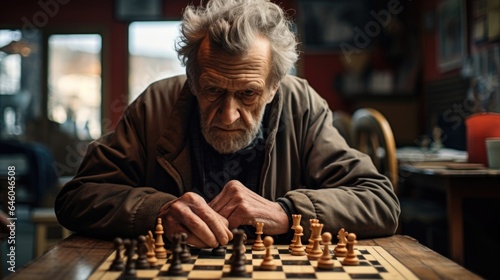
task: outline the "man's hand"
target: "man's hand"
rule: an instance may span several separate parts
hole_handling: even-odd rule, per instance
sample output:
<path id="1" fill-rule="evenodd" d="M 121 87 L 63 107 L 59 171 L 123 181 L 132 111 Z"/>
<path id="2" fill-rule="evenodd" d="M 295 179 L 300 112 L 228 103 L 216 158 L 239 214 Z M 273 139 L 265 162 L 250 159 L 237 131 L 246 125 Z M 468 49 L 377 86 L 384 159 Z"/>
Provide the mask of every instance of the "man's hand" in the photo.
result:
<path id="1" fill-rule="evenodd" d="M 188 234 L 187 243 L 200 248 L 209 247 L 216 247 L 219 245 L 226 245 L 232 238 L 232 234 L 228 227 L 228 223 L 227 219 L 221 216 L 210 207 L 200 195 L 191 192 L 188 192 L 177 199 L 162 206 L 159 216 L 163 222 L 166 236 L 170 239 L 173 234 L 184 232 Z"/>
<path id="2" fill-rule="evenodd" d="M 277 202 L 273 202 L 266 199 L 255 193 L 247 188 L 239 181 L 233 180 L 227 183 L 222 190 L 209 204 L 216 212 L 228 220 L 230 229 L 234 229 L 241 225 L 255 225 L 256 221 L 264 222 L 264 233 L 272 235 L 282 234 L 288 231 L 290 226 L 288 221 L 288 217 L 286 213 Z"/>

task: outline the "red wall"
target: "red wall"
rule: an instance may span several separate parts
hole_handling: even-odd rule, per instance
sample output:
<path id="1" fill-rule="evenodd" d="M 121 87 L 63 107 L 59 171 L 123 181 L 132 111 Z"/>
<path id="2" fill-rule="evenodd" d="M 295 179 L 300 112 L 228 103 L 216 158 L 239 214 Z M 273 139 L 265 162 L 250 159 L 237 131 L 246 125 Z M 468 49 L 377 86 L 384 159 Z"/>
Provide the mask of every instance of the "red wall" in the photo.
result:
<path id="1" fill-rule="evenodd" d="M 438 65 L 437 58 L 437 17 L 434 17 L 433 20 L 434 26 L 433 30 L 423 31 L 421 35 L 421 39 L 423 54 L 423 83 L 433 81 L 440 80 L 444 78 L 455 76 L 460 74 L 458 70 L 454 70 L 446 72 L 441 72 L 437 65 Z M 424 16 L 428 13 L 435 16 L 439 1 L 429 0 L 424 0 L 420 2 L 421 6 L 421 15 Z"/>

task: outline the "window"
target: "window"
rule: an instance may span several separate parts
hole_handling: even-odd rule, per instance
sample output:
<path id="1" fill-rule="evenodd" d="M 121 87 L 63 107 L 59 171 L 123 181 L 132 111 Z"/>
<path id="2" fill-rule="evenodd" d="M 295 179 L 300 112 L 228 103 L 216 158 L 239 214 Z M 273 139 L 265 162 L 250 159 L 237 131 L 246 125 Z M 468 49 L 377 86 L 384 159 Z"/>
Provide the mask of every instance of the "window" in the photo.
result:
<path id="1" fill-rule="evenodd" d="M 49 119 L 60 124 L 63 131 L 82 140 L 89 140 L 98 138 L 101 134 L 101 97 L 102 93 L 101 84 L 101 57 L 102 39 L 100 34 L 67 34 L 63 35 L 50 35 L 48 42 L 48 101 L 47 105 Z"/>
<path id="2" fill-rule="evenodd" d="M 41 73 L 41 56 L 40 52 L 41 46 L 41 38 L 40 33 L 36 30 L 29 30 L 31 31 L 11 29 L 0 29 L 0 138 L 17 138 L 26 136 L 27 123 L 40 116 L 40 112 L 41 108 L 39 104 L 41 99 L 40 81 Z"/>
<path id="3" fill-rule="evenodd" d="M 158 22 L 134 22 L 129 25 L 129 102 L 132 102 L 148 85 L 157 80 L 171 76 L 185 73 L 185 70 L 178 58 L 175 49 L 175 44 L 180 34 L 180 21 L 162 21 Z"/>

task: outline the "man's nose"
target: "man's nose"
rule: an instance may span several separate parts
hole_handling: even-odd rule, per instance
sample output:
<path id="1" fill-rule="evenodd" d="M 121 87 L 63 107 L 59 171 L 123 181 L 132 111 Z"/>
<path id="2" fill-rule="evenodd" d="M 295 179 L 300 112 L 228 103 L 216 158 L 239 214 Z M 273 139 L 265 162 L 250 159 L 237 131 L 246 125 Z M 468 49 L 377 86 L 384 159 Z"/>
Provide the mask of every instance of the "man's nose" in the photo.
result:
<path id="1" fill-rule="evenodd" d="M 223 125 L 228 125 L 228 126 L 232 124 L 240 118 L 239 105 L 238 101 L 233 97 L 234 96 L 229 95 L 224 98 L 224 99 L 219 109 L 219 118 Z"/>

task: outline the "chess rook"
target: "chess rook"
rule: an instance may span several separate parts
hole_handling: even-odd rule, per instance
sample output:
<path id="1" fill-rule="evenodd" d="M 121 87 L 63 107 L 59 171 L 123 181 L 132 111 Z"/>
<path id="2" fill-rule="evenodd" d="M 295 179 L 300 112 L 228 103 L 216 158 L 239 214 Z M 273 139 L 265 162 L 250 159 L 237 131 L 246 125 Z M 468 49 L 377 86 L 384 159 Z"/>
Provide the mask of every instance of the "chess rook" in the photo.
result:
<path id="1" fill-rule="evenodd" d="M 309 253 L 307 253 L 308 259 L 311 260 L 317 260 L 321 257 L 322 253 L 321 246 L 320 248 L 321 236 L 321 232 L 324 225 L 325 224 L 315 223 L 311 225 L 313 246 Z"/>
<path id="2" fill-rule="evenodd" d="M 262 251 L 266 249 L 263 241 L 262 238 L 264 223 L 262 222 L 256 222 L 256 240 L 255 240 L 253 245 L 252 246 L 252 250 L 258 251 Z"/>
<path id="3" fill-rule="evenodd" d="M 300 225 L 301 219 L 301 215 L 299 214 L 292 214 L 292 218 L 293 222 L 291 228 L 295 233 L 295 228 Z M 295 234 L 291 242 L 289 247 L 289 251 L 291 252 L 293 247 L 297 241 L 296 238 Z"/>
<path id="4" fill-rule="evenodd" d="M 310 237 L 308 241 L 308 243 L 305 250 L 307 255 L 308 254 L 309 254 L 313 247 L 314 243 L 314 236 L 312 226 L 313 224 L 317 224 L 319 223 L 319 219 L 311 219 L 309 220 L 310 228 Z"/>
<path id="5" fill-rule="evenodd" d="M 230 259 L 231 260 L 230 269 L 230 276 L 244 276 L 246 273 L 246 265 L 245 267 L 246 258 L 245 254 L 242 248 L 244 248 L 244 232 L 241 230 L 237 230 L 233 232 L 233 243 L 234 241 L 233 249 L 233 253 Z"/>

